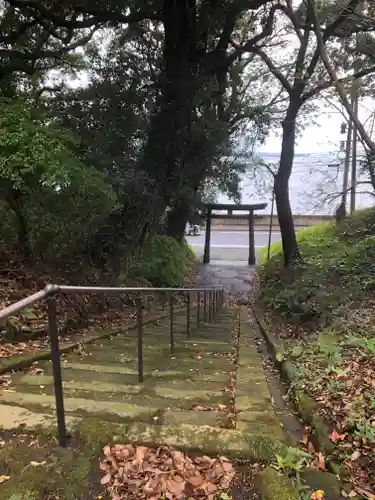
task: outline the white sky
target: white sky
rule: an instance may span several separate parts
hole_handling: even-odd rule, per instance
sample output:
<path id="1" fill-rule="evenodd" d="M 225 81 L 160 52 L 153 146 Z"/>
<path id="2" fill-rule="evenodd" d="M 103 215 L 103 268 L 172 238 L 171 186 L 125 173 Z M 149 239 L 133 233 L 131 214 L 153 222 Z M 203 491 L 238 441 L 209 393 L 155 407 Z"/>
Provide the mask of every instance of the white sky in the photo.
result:
<path id="1" fill-rule="evenodd" d="M 340 126 L 344 119 L 340 112 L 332 107 L 331 110 L 325 108 L 320 115 L 315 120 L 316 124 L 309 125 L 304 131 L 302 135 L 298 138 L 295 153 L 306 153 L 331 152 L 339 150 L 339 144 L 341 140 L 345 140 L 345 136 L 340 135 Z M 371 121 L 369 117 L 375 110 L 375 101 L 367 98 L 360 104 L 359 111 L 359 116 L 362 122 L 367 123 L 366 130 L 370 130 Z M 281 146 L 281 136 L 273 135 L 268 137 L 264 145 L 263 144 L 260 150 L 275 153 L 280 152 Z"/>

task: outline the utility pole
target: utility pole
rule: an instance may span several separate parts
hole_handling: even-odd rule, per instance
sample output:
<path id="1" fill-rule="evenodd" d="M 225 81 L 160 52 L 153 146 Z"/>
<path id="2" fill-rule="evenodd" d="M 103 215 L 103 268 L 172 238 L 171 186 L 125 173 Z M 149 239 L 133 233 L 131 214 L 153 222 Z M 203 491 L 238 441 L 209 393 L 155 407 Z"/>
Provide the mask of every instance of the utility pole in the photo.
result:
<path id="1" fill-rule="evenodd" d="M 351 188 L 350 209 L 350 213 L 353 214 L 355 210 L 356 204 L 356 194 L 357 172 L 357 127 L 353 122 L 353 128 L 352 151 L 352 157 L 351 180 Z M 358 93 L 358 89 L 357 82 L 353 82 L 354 89 L 353 90 L 352 100 L 353 108 L 356 117 L 358 115 L 358 100 L 359 102 Z"/>
<path id="2" fill-rule="evenodd" d="M 347 132 L 346 142 L 345 147 L 345 156 L 344 165 L 343 182 L 342 195 L 341 208 L 342 212 L 346 214 L 347 196 L 348 189 L 349 173 L 350 166 L 351 148 L 351 143 L 353 131 L 353 120 L 349 117 Z"/>

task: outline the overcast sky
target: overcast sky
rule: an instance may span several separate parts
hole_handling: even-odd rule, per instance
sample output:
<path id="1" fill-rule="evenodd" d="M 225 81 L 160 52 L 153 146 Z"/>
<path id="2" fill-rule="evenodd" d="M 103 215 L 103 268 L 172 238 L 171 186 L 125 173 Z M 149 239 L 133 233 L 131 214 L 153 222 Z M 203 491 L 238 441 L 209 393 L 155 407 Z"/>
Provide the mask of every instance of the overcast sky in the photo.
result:
<path id="1" fill-rule="evenodd" d="M 319 124 L 308 126 L 303 133 L 297 140 L 296 153 L 306 153 L 331 152 L 338 151 L 340 141 L 346 138 L 340 134 L 340 124 L 345 120 L 339 111 L 333 107 L 330 109 L 324 108 L 319 116 L 315 121 Z M 367 98 L 360 104 L 359 111 L 359 116 L 362 122 L 367 124 L 366 130 L 370 130 L 371 122 L 370 115 L 375 111 L 375 102 Z M 262 151 L 276 153 L 280 152 L 281 144 L 281 137 L 274 134 L 267 138 L 266 142 L 261 148 Z"/>

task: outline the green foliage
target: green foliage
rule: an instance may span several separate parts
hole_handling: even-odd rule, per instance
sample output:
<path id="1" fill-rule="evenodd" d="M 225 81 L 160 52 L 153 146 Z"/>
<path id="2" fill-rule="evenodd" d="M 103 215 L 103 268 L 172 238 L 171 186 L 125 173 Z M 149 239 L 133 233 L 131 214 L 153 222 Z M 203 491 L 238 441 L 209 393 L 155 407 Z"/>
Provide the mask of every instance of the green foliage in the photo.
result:
<path id="1" fill-rule="evenodd" d="M 101 224 L 116 205 L 116 195 L 101 173 L 91 168 L 82 166 L 81 170 L 75 171 L 71 178 L 71 184 L 58 191 L 45 188 L 37 188 L 24 194 L 23 201 L 23 213 L 29 229 L 29 237 L 33 255 L 36 259 L 57 264 L 67 260 L 84 249 L 87 244 L 99 228 Z M 0 242 L 4 248 L 12 248 L 17 240 L 18 221 L 14 212 L 4 203 L 0 203 L 0 216 L 3 223 L 0 233 Z"/>
<path id="2" fill-rule="evenodd" d="M 276 462 L 274 465 L 274 467 L 280 470 L 287 471 L 291 471 L 300 472 L 305 464 L 307 458 L 311 458 L 310 454 L 298 448 L 288 447 L 284 455 L 276 455 Z"/>
<path id="3" fill-rule="evenodd" d="M 262 265 L 260 272 L 262 283 L 262 299 L 266 305 L 276 310 L 288 318 L 297 320 L 328 319 L 341 306 L 351 301 L 360 300 L 368 291 L 374 289 L 375 282 L 375 209 L 370 209 L 359 212 L 339 225 L 325 224 L 299 231 L 297 236 L 302 256 L 301 262 L 291 271 L 284 269 L 280 243 L 272 246 L 272 258 L 269 263 L 265 262 L 266 250 L 263 249 L 261 256 Z"/>
<path id="4" fill-rule="evenodd" d="M 327 330 L 319 333 L 316 341 L 317 341 L 319 352 L 328 358 L 332 358 L 333 359 L 337 358 L 340 354 L 340 346 L 338 345 L 338 341 L 333 331 L 331 330 Z"/>
<path id="5" fill-rule="evenodd" d="M 129 277 L 137 279 L 142 278 L 148 280 L 154 287 L 179 287 L 183 285 L 185 279 L 192 267 L 195 258 L 194 254 L 186 242 L 179 242 L 172 238 L 164 235 L 154 235 L 145 244 L 140 257 L 132 262 L 128 271 Z"/>
<path id="6" fill-rule="evenodd" d="M 70 183 L 70 172 L 79 167 L 79 162 L 67 144 L 73 142 L 71 137 L 63 130 L 47 122 L 47 118 L 38 109 L 32 108 L 26 100 L 19 99 L 11 100 L 2 98 L 0 102 L 0 176 L 1 182 L 6 184 L 11 189 L 25 191 L 32 189 L 38 184 L 55 189 Z"/>

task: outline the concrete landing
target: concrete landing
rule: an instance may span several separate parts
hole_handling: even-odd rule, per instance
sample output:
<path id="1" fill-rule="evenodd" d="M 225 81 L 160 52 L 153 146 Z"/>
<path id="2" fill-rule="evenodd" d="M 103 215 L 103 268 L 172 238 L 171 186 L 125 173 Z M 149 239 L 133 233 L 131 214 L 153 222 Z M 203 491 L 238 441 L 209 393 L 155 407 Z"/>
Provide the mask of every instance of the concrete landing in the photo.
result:
<path id="1" fill-rule="evenodd" d="M 254 276 L 255 270 L 254 266 L 249 266 L 246 262 L 242 261 L 238 262 L 232 262 L 214 261 L 207 264 L 202 264 L 198 267 L 196 286 L 199 287 L 223 286 L 226 295 L 248 294 L 250 290 L 250 283 Z"/>

